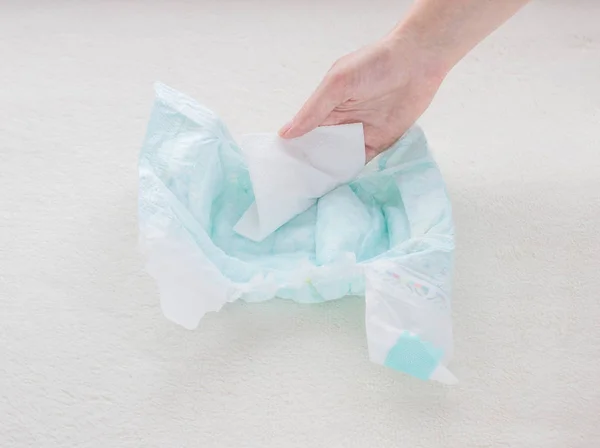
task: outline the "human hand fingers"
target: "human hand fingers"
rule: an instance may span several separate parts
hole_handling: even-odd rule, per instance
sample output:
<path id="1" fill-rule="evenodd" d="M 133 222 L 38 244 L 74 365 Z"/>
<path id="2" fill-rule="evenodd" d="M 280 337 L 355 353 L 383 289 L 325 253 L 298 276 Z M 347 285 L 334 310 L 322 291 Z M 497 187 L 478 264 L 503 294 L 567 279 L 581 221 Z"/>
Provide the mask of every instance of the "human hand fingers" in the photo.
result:
<path id="1" fill-rule="evenodd" d="M 346 100 L 345 95 L 344 75 L 340 72 L 329 72 L 315 91 L 305 103 L 300 110 L 291 121 L 280 129 L 279 134 L 283 138 L 295 138 L 301 136 L 323 124 L 333 110 L 340 104 Z"/>

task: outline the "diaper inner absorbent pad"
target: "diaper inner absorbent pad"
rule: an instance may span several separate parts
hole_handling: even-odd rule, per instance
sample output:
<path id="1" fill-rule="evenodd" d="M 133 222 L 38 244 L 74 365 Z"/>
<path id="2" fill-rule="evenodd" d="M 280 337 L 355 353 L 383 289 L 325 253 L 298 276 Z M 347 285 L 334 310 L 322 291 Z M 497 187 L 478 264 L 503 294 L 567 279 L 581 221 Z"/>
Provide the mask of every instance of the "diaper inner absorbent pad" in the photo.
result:
<path id="1" fill-rule="evenodd" d="M 440 171 L 432 158 L 423 132 L 415 126 L 391 147 L 365 165 L 363 124 L 321 127 L 298 139 L 284 140 L 273 134 L 244 135 L 238 146 L 219 117 L 190 98 L 162 84 L 156 84 L 156 98 L 139 161 L 139 210 L 140 242 L 147 261 L 147 268 L 158 284 L 164 315 L 188 329 L 195 328 L 203 315 L 235 300 L 262 301 L 277 297 L 308 303 L 337 299 L 350 295 L 366 296 L 365 315 L 369 357 L 375 362 L 420 378 L 452 383 L 457 380 L 446 367 L 452 355 L 450 296 L 454 246 L 454 232 L 450 203 Z"/>

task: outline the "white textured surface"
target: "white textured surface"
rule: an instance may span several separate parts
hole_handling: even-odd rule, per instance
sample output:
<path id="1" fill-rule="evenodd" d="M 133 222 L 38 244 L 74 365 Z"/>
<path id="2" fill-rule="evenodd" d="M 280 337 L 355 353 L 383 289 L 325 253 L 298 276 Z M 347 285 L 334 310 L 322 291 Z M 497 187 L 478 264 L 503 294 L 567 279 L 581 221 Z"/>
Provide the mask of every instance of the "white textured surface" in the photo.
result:
<path id="1" fill-rule="evenodd" d="M 188 93 L 220 113 L 236 133 L 274 130 L 289 118 L 336 57 L 385 33 L 407 4 L 399 0 L 179 1 L 4 1 L 0 3 L 0 437 L 1 447 L 381 447 L 442 448 L 497 447 L 592 448 L 600 441 L 600 235 L 600 1 L 548 1 L 533 3 L 454 70 L 422 122 L 432 141 L 454 201 L 458 235 L 455 305 L 456 354 L 453 369 L 462 381 L 453 389 L 424 383 L 368 363 L 361 300 L 350 299 L 319 306 L 300 306 L 280 300 L 254 306 L 237 304 L 207 318 L 193 333 L 169 323 L 160 313 L 156 287 L 143 271 L 136 249 L 136 160 L 153 98 L 152 83 L 158 79 Z"/>

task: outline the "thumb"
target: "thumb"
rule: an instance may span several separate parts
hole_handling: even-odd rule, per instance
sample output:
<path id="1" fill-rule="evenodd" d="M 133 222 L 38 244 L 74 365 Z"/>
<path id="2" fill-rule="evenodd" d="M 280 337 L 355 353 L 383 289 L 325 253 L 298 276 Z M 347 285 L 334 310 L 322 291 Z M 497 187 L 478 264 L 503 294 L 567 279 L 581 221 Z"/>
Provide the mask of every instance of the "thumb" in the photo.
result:
<path id="1" fill-rule="evenodd" d="M 333 110 L 344 101 L 343 92 L 340 82 L 333 82 L 331 77 L 327 76 L 291 121 L 280 129 L 279 134 L 282 138 L 294 138 L 299 137 L 309 132 L 322 124 Z"/>

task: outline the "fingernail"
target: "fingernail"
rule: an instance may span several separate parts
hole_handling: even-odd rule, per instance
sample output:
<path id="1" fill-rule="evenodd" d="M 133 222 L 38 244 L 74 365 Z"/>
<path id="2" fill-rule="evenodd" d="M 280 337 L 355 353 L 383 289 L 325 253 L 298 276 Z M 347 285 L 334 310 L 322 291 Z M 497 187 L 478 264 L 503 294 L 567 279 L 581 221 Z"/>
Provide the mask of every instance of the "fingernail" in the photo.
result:
<path id="1" fill-rule="evenodd" d="M 279 135 L 282 137 L 286 136 L 285 135 L 289 130 L 292 126 L 292 121 L 290 121 L 282 127 L 279 131 Z"/>

